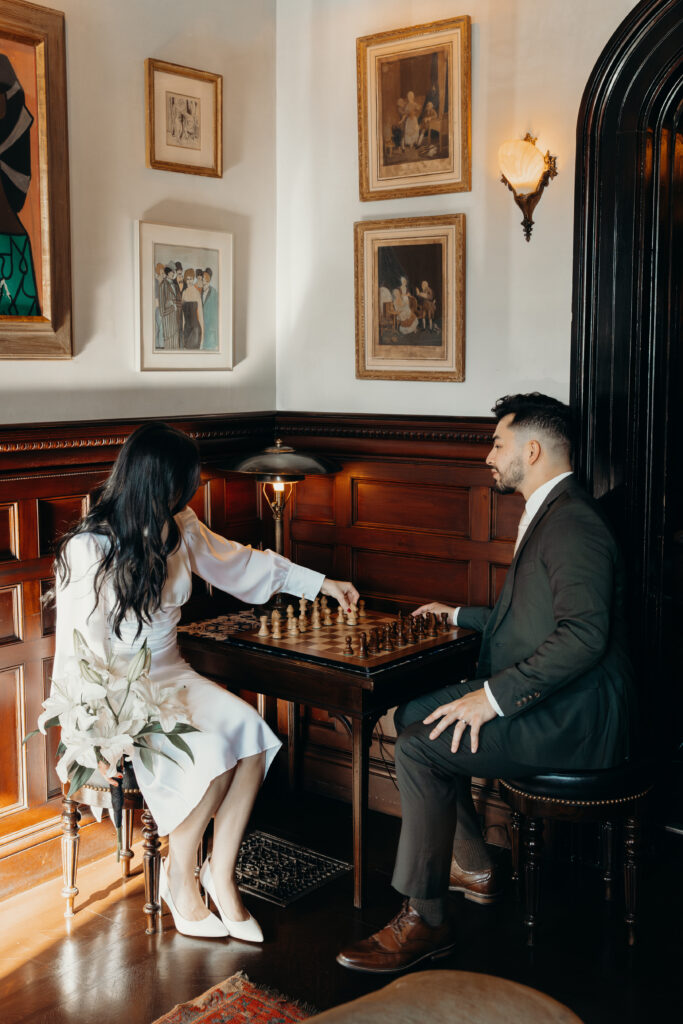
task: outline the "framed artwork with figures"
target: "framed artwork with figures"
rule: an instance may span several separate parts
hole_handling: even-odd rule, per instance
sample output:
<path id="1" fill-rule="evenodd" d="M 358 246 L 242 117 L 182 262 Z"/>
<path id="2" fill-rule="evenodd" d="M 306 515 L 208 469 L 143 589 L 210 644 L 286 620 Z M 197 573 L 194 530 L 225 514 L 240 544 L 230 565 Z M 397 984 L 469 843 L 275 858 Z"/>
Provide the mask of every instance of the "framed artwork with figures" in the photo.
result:
<path id="1" fill-rule="evenodd" d="M 138 297 L 137 306 L 139 365 L 140 370 L 232 370 L 233 361 L 232 342 L 232 235 L 224 232 L 182 228 L 137 222 Z"/>
<path id="2" fill-rule="evenodd" d="M 460 381 L 465 380 L 465 214 L 358 222 L 355 226 L 356 376 L 362 379 Z"/>
<path id="3" fill-rule="evenodd" d="M 147 121 L 147 166 L 157 169 L 215 177 L 222 177 L 222 76 L 150 58 L 145 61 Z"/>
<path id="4" fill-rule="evenodd" d="M 65 39 L 64 14 L 17 0 L 4 0 L 0 5 L 0 359 L 69 359 L 72 353 L 71 302 L 71 272 Z"/>
<path id="5" fill-rule="evenodd" d="M 360 198 L 365 201 L 471 190 L 471 29 L 469 15 L 363 37 L 357 40 L 359 166 Z"/>

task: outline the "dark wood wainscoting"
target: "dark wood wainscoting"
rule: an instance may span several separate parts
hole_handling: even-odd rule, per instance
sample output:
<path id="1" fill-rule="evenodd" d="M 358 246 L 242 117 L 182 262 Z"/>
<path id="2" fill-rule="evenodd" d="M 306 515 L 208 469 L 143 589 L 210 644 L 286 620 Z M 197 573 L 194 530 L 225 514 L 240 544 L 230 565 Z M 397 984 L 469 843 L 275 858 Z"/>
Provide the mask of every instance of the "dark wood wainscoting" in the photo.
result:
<path id="1" fill-rule="evenodd" d="M 338 577 L 353 579 L 368 602 L 381 609 L 412 608 L 432 598 L 456 603 L 489 604 L 495 600 L 511 558 L 522 501 L 492 492 L 490 474 L 483 464 L 493 431 L 491 420 L 264 413 L 218 417 L 196 417 L 172 421 L 196 437 L 202 452 L 203 478 L 192 507 L 212 528 L 242 542 L 272 544 L 272 517 L 262 510 L 258 487 L 248 478 L 222 472 L 219 467 L 227 456 L 262 448 L 278 434 L 298 448 L 328 454 L 340 462 L 339 474 L 307 479 L 296 486 L 285 531 L 287 553 L 301 563 Z M 42 599 L 52 584 L 52 551 L 59 534 L 86 509 L 89 493 L 105 478 L 120 447 L 138 422 L 120 421 L 0 428 L 0 898 L 20 886 L 59 874 L 60 788 L 54 770 L 54 736 L 24 743 L 49 689 L 55 616 Z M 302 721 L 304 785 L 348 800 L 350 793 L 350 741 L 343 729 L 323 712 L 312 711 Z M 399 812 L 398 795 L 391 779 L 393 764 L 393 729 L 391 713 L 381 720 L 372 752 L 371 806 L 394 813 Z M 494 842 L 506 842 L 506 813 L 492 785 L 481 779 L 476 785 Z M 184 613 L 184 619 L 220 614 L 230 603 L 200 585 Z M 102 854 L 111 842 L 110 828 L 84 821 L 82 859 Z M 286 708 L 278 708 L 278 725 L 286 735 Z"/>
<path id="2" fill-rule="evenodd" d="M 493 434 L 492 420 L 278 413 L 278 433 L 288 444 L 335 458 L 343 468 L 334 476 L 309 478 L 297 484 L 289 511 L 288 554 L 296 561 L 330 575 L 352 579 L 368 602 L 378 608 L 410 610 L 432 599 L 457 604 L 489 605 L 495 602 L 510 563 L 523 503 L 518 495 L 502 496 L 493 490 L 491 475 L 484 462 Z M 304 779 L 307 787 L 343 797 L 350 791 L 349 741 L 341 724 L 321 711 L 310 712 L 305 723 Z M 399 798 L 392 780 L 394 732 L 391 713 L 380 721 L 371 753 L 370 807 L 399 814 Z M 507 813 L 493 783 L 478 779 L 475 784 L 492 842 L 507 843 Z M 285 718 L 281 708 L 280 727 L 285 728 Z"/>
<path id="3" fill-rule="evenodd" d="M 22 875 L 35 882 L 58 873 L 61 789 L 54 770 L 56 741 L 53 730 L 46 739 L 34 737 L 25 746 L 22 741 L 33 728 L 50 685 L 55 613 L 41 600 L 52 586 L 52 554 L 56 538 L 86 509 L 89 493 L 105 478 L 123 441 L 139 423 L 120 422 L 48 425 L 0 429 L 0 898 L 13 891 Z M 243 542 L 258 544 L 262 536 L 258 497 L 250 479 L 220 474 L 214 466 L 224 455 L 267 443 L 272 439 L 274 417 L 267 414 L 216 418 L 200 417 L 174 421 L 198 439 L 202 454 L 203 478 L 192 505 L 199 516 L 216 530 Z M 102 853 L 111 842 L 111 828 L 88 827 L 83 830 L 83 859 Z M 211 598 L 203 588 L 195 588 L 194 609 L 202 609 Z"/>

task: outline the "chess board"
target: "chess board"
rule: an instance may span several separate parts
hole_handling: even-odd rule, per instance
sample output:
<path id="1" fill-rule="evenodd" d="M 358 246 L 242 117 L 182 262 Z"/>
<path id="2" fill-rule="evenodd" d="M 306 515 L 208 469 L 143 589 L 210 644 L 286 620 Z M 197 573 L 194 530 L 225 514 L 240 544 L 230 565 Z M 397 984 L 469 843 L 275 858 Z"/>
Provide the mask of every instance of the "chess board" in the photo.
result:
<path id="1" fill-rule="evenodd" d="M 254 649 L 262 648 L 271 652 L 280 651 L 311 660 L 335 661 L 340 666 L 375 668 L 384 664 L 392 663 L 420 652 L 439 648 L 459 638 L 465 632 L 452 625 L 443 633 L 439 624 L 437 636 L 420 636 L 416 642 L 395 645 L 393 649 L 370 653 L 365 657 L 359 657 L 360 635 L 363 631 L 369 635 L 371 629 L 393 624 L 397 617 L 389 613 L 366 610 L 355 625 L 337 622 L 335 613 L 331 625 L 312 630 L 310 623 L 305 633 L 287 634 L 286 619 L 282 618 L 282 638 L 274 639 L 271 635 L 264 637 L 258 636 L 259 622 L 253 611 L 235 616 L 225 616 L 179 628 L 194 636 L 203 636 L 237 642 Z M 353 655 L 346 654 L 348 636 L 352 639 Z"/>

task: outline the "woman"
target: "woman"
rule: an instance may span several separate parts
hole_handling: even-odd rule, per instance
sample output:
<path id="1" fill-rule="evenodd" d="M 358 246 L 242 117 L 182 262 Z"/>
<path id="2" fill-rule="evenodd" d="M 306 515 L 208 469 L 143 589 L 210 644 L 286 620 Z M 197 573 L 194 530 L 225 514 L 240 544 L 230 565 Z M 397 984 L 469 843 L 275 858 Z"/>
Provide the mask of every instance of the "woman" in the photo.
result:
<path id="1" fill-rule="evenodd" d="M 187 269 L 184 275 L 184 287 L 182 293 L 183 328 L 182 337 L 182 348 L 189 350 L 200 349 L 204 330 L 203 306 L 200 291 L 195 285 L 195 274 L 193 269 Z"/>
<path id="2" fill-rule="evenodd" d="M 195 760 L 180 755 L 165 737 L 156 737 L 158 747 L 174 759 L 157 755 L 152 773 L 145 768 L 135 748 L 132 757 L 138 783 L 162 836 L 169 834 L 169 854 L 161 869 L 161 896 L 170 909 L 177 929 L 185 934 L 215 937 L 230 935 L 251 941 L 262 941 L 261 929 L 244 907 L 234 876 L 238 851 L 259 786 L 281 743 L 251 706 L 194 672 L 180 656 L 175 638 L 181 607 L 190 597 L 193 572 L 245 602 L 263 603 L 280 590 L 311 599 L 320 591 L 348 607 L 359 598 L 353 585 L 329 580 L 270 551 L 258 551 L 227 540 L 209 531 L 187 505 L 200 481 L 198 447 L 191 438 L 164 423 L 149 423 L 134 431 L 122 448 L 111 474 L 97 494 L 87 515 L 61 539 L 56 555 L 57 621 L 54 678 L 59 678 L 66 660 L 73 655 L 73 630 L 78 628 L 95 654 L 106 659 L 109 653 L 129 661 L 146 640 L 152 655 L 151 680 L 178 683 L 187 718 L 200 731 L 184 734 Z M 213 852 L 202 868 L 201 880 L 216 905 L 221 920 L 206 910 L 196 886 L 194 871 L 197 849 L 211 816 L 215 818 Z M 102 763 L 99 768 L 111 776 L 115 769 Z"/>

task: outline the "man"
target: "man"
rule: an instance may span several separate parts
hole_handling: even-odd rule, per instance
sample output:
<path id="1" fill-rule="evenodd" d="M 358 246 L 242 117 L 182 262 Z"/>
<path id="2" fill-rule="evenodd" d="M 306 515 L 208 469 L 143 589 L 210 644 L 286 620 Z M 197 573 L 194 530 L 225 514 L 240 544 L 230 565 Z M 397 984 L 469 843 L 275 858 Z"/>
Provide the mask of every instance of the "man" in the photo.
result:
<path id="1" fill-rule="evenodd" d="M 204 336 L 202 348 L 206 350 L 218 350 L 218 293 L 212 283 L 213 269 L 207 266 L 203 274 L 203 290 L 202 294 L 204 321 Z"/>
<path id="2" fill-rule="evenodd" d="M 448 611 L 458 625 L 483 632 L 477 679 L 450 685 L 397 709 L 396 773 L 401 794 L 403 819 L 393 880 L 394 887 L 407 898 L 401 911 L 383 930 L 338 954 L 338 963 L 357 970 L 389 974 L 452 950 L 455 936 L 447 913 L 448 885 L 481 902 L 497 897 L 497 885 L 476 819 L 470 793 L 471 777 L 525 777 L 543 770 L 598 769 L 614 766 L 628 755 L 634 697 L 626 640 L 623 569 L 613 536 L 595 503 L 576 483 L 572 475 L 569 408 L 554 399 L 536 394 L 502 397 L 494 407 L 497 423 L 492 448 L 486 460 L 499 492 L 519 491 L 526 501 L 511 565 L 495 609 L 430 604 L 417 610 Z"/>
<path id="3" fill-rule="evenodd" d="M 175 270 L 167 265 L 164 269 L 164 277 L 159 286 L 159 311 L 162 325 L 163 345 L 159 347 L 167 350 L 179 350 L 179 341 L 177 313 Z"/>

